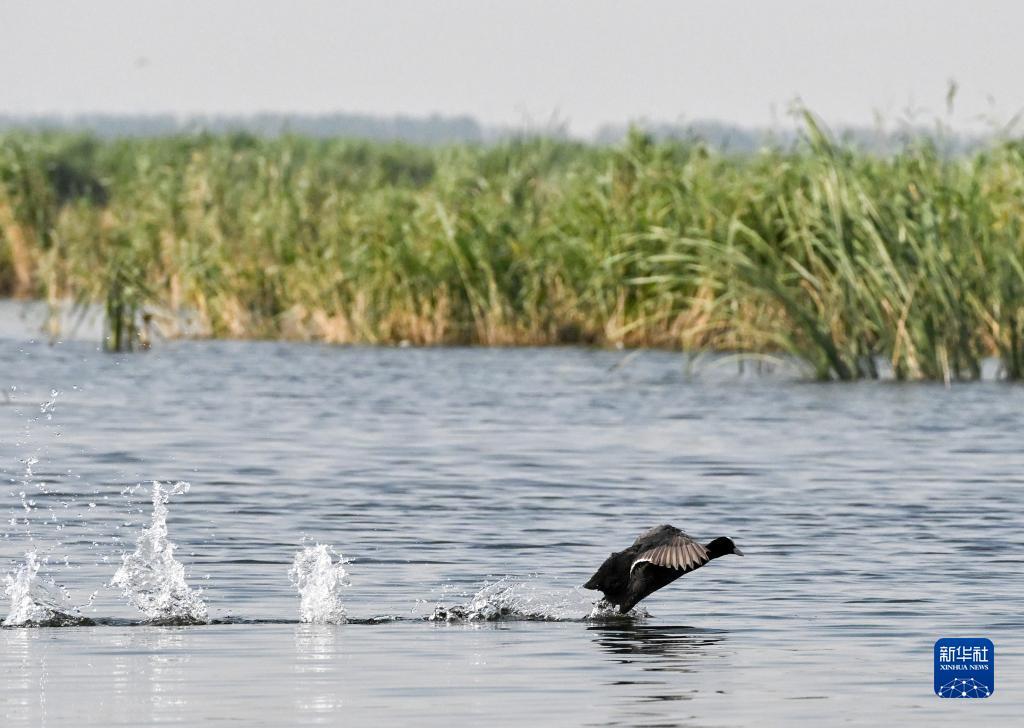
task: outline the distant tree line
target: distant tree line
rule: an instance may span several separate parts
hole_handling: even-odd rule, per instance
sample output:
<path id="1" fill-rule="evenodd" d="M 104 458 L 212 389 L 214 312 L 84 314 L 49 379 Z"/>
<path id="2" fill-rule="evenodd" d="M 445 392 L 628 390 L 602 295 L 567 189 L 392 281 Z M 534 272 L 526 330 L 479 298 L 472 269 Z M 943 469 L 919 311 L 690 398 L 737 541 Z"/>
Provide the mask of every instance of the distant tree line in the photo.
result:
<path id="1" fill-rule="evenodd" d="M 390 117 L 351 113 L 306 114 L 263 113 L 241 115 L 226 115 L 122 114 L 93 113 L 69 115 L 48 114 L 36 115 L 0 115 L 0 131 L 20 130 L 89 133 L 102 138 L 145 138 L 197 133 L 225 134 L 242 132 L 264 137 L 274 137 L 288 134 L 317 138 L 339 137 L 380 141 L 398 141 L 426 145 L 485 141 L 488 131 L 470 116 L 435 116 L 417 117 L 401 115 Z"/>
<path id="2" fill-rule="evenodd" d="M 227 115 L 124 114 L 92 113 L 71 115 L 45 114 L 26 115 L 0 114 L 0 131 L 53 131 L 91 134 L 101 138 L 149 138 L 203 133 L 216 134 L 246 133 L 262 137 L 293 135 L 322 139 L 343 138 L 373 141 L 397 141 L 426 146 L 462 143 L 495 143 L 516 137 L 536 137 L 566 139 L 569 135 L 564 125 L 535 128 L 487 126 L 468 115 L 392 116 L 346 113 L 308 114 L 266 113 Z M 608 124 L 599 128 L 589 141 L 599 146 L 617 145 L 625 141 L 631 128 L 639 130 L 657 141 L 699 142 L 728 153 L 748 154 L 766 148 L 789 148 L 800 139 L 800 130 L 795 127 L 752 127 L 711 120 L 669 123 L 639 120 L 626 124 Z M 847 126 L 836 130 L 834 136 L 849 146 L 868 152 L 892 153 L 917 140 L 930 139 L 944 151 L 956 154 L 970 153 L 987 144 L 995 134 L 961 134 L 940 126 L 905 124 L 895 129 Z"/>

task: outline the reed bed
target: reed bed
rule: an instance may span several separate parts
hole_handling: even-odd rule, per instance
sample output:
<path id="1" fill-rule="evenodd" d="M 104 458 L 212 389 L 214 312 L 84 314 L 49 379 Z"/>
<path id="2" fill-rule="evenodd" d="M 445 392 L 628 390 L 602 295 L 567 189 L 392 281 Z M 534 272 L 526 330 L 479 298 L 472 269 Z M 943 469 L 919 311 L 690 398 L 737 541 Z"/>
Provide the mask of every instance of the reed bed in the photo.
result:
<path id="1" fill-rule="evenodd" d="M 105 305 L 111 349 L 145 346 L 147 335 L 293 339 L 348 343 L 643 346 L 793 355 L 806 362 L 821 379 L 898 378 L 948 381 L 979 378 L 983 357 L 998 356 L 1006 379 L 1024 378 L 1024 144 L 1003 141 L 966 156 L 947 156 L 925 140 L 883 157 L 837 145 L 809 114 L 804 139 L 795 147 L 739 157 L 714 151 L 696 142 L 657 142 L 636 132 L 618 149 L 541 139 L 438 148 L 291 137 L 264 139 L 241 134 L 101 142 L 85 136 L 11 134 L 0 139 L 0 294 Z"/>

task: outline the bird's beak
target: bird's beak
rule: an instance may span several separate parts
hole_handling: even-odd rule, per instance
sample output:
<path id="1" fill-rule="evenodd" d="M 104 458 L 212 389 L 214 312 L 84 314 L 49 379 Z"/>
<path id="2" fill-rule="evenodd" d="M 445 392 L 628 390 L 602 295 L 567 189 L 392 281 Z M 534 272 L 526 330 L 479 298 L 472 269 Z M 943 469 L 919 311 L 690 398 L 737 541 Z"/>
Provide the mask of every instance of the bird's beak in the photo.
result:
<path id="1" fill-rule="evenodd" d="M 744 556 L 744 553 L 738 548 L 740 547 L 734 547 L 733 551 L 732 553 L 739 556 Z"/>

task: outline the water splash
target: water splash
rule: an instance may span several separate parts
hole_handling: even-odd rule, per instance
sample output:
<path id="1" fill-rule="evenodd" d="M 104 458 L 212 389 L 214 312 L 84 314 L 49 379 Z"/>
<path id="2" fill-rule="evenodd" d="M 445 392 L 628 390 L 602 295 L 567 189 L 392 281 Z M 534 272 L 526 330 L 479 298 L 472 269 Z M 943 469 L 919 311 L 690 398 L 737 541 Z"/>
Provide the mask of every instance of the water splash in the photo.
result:
<path id="1" fill-rule="evenodd" d="M 456 622 L 522 621 L 580 621 L 603 618 L 607 615 L 587 612 L 593 598 L 579 589 L 554 589 L 541 587 L 531 581 L 513 577 L 504 577 L 495 582 L 485 584 L 466 604 L 453 606 L 437 605 L 427 619 L 431 621 Z"/>
<path id="2" fill-rule="evenodd" d="M 604 620 L 625 619 L 642 620 L 647 618 L 651 615 L 644 607 L 640 606 L 635 607 L 625 614 L 620 613 L 618 606 L 602 598 L 595 603 L 588 617 L 591 620 Z"/>
<path id="3" fill-rule="evenodd" d="M 201 596 L 202 589 L 192 589 L 186 582 L 184 565 L 174 558 L 175 544 L 169 540 L 166 520 L 168 513 L 167 504 L 171 496 L 186 493 L 191 485 L 186 482 L 178 482 L 166 489 L 161 483 L 154 481 L 152 485 L 153 514 L 151 523 L 138 538 L 136 551 L 122 556 L 122 563 L 111 581 L 111 585 L 122 589 L 129 602 L 152 620 L 182 624 L 206 623 L 208 616 L 207 608 Z"/>
<path id="4" fill-rule="evenodd" d="M 50 395 L 50 399 L 40 403 L 39 409 L 41 414 L 46 416 L 46 420 L 52 420 L 53 414 L 55 412 L 57 400 L 61 393 L 59 390 L 51 389 Z"/>
<path id="5" fill-rule="evenodd" d="M 42 565 L 35 550 L 25 553 L 25 561 L 16 572 L 5 576 L 5 593 L 10 599 L 11 605 L 9 614 L 3 622 L 3 626 L 63 626 L 88 624 L 92 621 L 80 614 L 81 609 L 74 604 L 68 591 L 49 577 L 41 577 L 39 572 Z"/>
<path id="6" fill-rule="evenodd" d="M 347 621 L 345 608 L 341 596 L 343 589 L 349 586 L 348 574 L 344 566 L 348 561 L 329 545 L 317 544 L 305 548 L 295 556 L 292 566 L 288 573 L 290 580 L 300 594 L 300 618 L 303 623 L 342 624 Z"/>

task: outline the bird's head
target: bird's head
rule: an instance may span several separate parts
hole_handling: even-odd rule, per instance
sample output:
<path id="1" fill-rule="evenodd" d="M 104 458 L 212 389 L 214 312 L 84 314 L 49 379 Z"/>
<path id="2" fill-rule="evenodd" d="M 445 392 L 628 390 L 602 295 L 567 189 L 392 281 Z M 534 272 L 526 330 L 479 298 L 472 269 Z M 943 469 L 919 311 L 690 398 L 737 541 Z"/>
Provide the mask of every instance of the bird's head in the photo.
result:
<path id="1" fill-rule="evenodd" d="M 729 554 L 743 556 L 743 553 L 730 537 L 718 537 L 708 544 L 708 550 L 712 558 Z"/>

